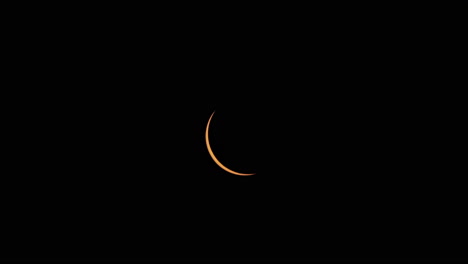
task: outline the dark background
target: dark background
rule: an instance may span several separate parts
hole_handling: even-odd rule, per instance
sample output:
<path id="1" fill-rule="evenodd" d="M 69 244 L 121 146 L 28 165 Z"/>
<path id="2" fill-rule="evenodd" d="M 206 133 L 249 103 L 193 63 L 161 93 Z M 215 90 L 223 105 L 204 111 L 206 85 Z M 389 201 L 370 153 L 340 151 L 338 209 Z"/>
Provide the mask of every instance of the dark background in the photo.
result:
<path id="1" fill-rule="evenodd" d="M 11 89 L 5 97 L 4 128 L 11 136 L 5 140 L 13 146 L 6 161 L 12 168 L 4 179 L 7 225 L 12 235 L 6 239 L 11 257 L 122 258 L 246 258 L 356 258 L 455 257 L 464 244 L 456 242 L 460 231 L 455 228 L 459 210 L 450 208 L 451 201 L 461 200 L 461 192 L 447 191 L 457 182 L 456 175 L 446 173 L 442 182 L 440 176 L 447 168 L 440 157 L 434 135 L 451 121 L 440 113 L 441 98 L 436 89 L 447 78 L 427 71 L 437 58 L 425 44 L 424 28 L 432 28 L 416 19 L 402 26 L 391 20 L 374 21 L 379 14 L 371 18 L 336 15 L 332 7 L 327 16 L 297 16 L 295 22 L 255 17 L 244 24 L 234 19 L 218 23 L 220 17 L 179 20 L 152 15 L 112 16 L 110 10 L 63 21 L 70 13 L 65 12 L 59 17 L 41 17 L 39 22 L 11 21 L 19 30 L 13 30 L 12 49 L 7 52 L 14 57 L 9 68 L 13 81 L 7 84 Z M 257 174 L 248 178 L 232 175 L 219 168 L 209 156 L 204 139 L 206 123 L 215 110 L 210 133 L 213 150 L 222 163 L 236 171 Z"/>

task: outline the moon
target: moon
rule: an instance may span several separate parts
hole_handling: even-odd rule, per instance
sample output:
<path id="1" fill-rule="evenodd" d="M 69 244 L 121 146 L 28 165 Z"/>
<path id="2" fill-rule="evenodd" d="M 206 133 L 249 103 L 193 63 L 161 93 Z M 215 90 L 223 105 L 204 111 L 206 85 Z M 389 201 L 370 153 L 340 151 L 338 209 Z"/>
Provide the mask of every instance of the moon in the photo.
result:
<path id="1" fill-rule="evenodd" d="M 211 157 L 217 165 L 223 169 L 224 170 L 232 174 L 238 175 L 241 176 L 248 176 L 256 174 L 254 173 L 240 173 L 232 170 L 223 165 L 216 157 L 213 152 L 210 145 L 209 140 L 209 128 L 211 120 L 215 112 L 213 112 L 210 117 L 209 119 L 206 127 L 205 138 L 208 151 Z"/>

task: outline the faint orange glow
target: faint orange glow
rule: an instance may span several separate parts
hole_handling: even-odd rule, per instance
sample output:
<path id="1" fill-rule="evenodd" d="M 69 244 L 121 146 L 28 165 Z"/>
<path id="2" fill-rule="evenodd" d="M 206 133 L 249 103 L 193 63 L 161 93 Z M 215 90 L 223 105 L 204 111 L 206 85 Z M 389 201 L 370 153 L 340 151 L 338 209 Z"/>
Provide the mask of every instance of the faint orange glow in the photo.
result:
<path id="1" fill-rule="evenodd" d="M 208 121 L 208 124 L 207 124 L 205 136 L 207 148 L 209 152 L 210 155 L 217 165 L 223 169 L 224 170 L 230 173 L 241 176 L 248 176 L 256 174 L 254 173 L 249 174 L 236 172 L 226 167 L 217 159 L 212 150 L 209 141 L 209 128 L 211 120 L 214 114 L 214 112 L 213 112 Z"/>

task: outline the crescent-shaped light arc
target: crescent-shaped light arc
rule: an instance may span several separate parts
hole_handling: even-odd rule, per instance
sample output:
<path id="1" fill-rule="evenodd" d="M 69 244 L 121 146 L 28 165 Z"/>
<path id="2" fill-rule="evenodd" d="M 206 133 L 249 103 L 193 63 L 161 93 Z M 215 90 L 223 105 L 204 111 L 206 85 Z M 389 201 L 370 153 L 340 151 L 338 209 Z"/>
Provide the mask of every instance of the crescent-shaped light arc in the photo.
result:
<path id="1" fill-rule="evenodd" d="M 248 176 L 253 175 L 256 173 L 252 173 L 246 174 L 248 173 L 242 173 L 236 172 L 230 169 L 225 166 L 217 159 L 212 150 L 209 141 L 209 128 L 211 120 L 215 112 L 213 112 L 210 117 L 208 121 L 208 123 L 206 127 L 205 138 L 206 143 L 209 154 L 216 164 L 224 170 L 230 173 L 241 176 Z"/>

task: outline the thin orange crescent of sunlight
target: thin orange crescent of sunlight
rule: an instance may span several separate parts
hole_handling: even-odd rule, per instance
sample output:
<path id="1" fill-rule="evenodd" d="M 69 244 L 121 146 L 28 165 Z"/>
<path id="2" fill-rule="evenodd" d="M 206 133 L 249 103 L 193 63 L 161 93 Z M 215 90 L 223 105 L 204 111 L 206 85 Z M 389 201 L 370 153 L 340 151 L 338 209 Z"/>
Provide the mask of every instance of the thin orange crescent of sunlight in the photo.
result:
<path id="1" fill-rule="evenodd" d="M 206 126 L 205 138 L 208 151 L 210 155 L 217 165 L 223 169 L 224 170 L 230 173 L 241 176 L 248 176 L 256 174 L 254 173 L 249 174 L 236 172 L 226 167 L 217 159 L 212 150 L 209 141 L 209 135 L 208 137 L 209 132 L 209 128 L 211 120 L 215 112 L 213 112 L 208 121 L 207 128 Z"/>

